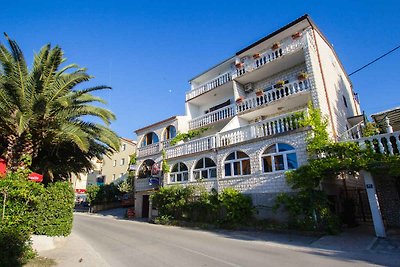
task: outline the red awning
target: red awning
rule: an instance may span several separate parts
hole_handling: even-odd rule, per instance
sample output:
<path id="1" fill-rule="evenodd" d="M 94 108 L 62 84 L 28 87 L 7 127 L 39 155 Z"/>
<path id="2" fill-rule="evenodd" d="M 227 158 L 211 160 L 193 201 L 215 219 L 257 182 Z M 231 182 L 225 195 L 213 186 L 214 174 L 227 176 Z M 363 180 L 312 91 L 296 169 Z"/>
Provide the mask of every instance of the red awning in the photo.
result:
<path id="1" fill-rule="evenodd" d="M 37 182 L 42 182 L 43 180 L 43 175 L 33 172 L 28 176 L 28 178 L 29 180 Z"/>
<path id="2" fill-rule="evenodd" d="M 6 160 L 2 158 L 0 158 L 0 176 L 5 175 L 6 173 Z"/>

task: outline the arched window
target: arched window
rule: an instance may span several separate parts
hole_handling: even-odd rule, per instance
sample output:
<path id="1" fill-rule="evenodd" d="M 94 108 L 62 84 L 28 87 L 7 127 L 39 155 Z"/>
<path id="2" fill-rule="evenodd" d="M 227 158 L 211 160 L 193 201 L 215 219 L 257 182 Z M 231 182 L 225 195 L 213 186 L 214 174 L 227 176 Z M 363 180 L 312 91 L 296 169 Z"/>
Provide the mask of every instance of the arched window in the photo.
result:
<path id="1" fill-rule="evenodd" d="M 143 137 L 141 144 L 141 147 L 157 143 L 159 142 L 159 139 L 156 133 L 152 132 L 148 133 Z"/>
<path id="2" fill-rule="evenodd" d="M 180 162 L 178 163 L 176 163 L 172 168 L 170 175 L 170 182 L 172 183 L 177 182 L 188 181 L 188 169 L 186 165 L 184 163 Z"/>
<path id="3" fill-rule="evenodd" d="M 149 159 L 146 159 L 142 164 L 139 169 L 138 178 L 147 178 L 151 176 L 151 174 L 152 166 L 153 166 L 155 162 L 153 160 Z"/>
<path id="4" fill-rule="evenodd" d="M 212 178 L 216 178 L 216 165 L 212 159 L 208 158 L 203 158 L 198 161 L 197 162 L 194 168 L 193 175 L 194 179 L 198 180 L 199 179 L 205 179 Z"/>
<path id="5" fill-rule="evenodd" d="M 249 175 L 251 172 L 250 164 L 250 160 L 249 156 L 245 153 L 240 151 L 235 151 L 228 155 L 225 160 L 225 176 L 227 177 L 234 176 Z"/>
<path id="6" fill-rule="evenodd" d="M 278 143 L 268 147 L 264 152 L 261 157 L 263 162 L 263 172 L 273 172 L 287 170 L 292 169 L 296 169 L 298 166 L 295 148 L 287 144 L 282 143 Z"/>
<path id="7" fill-rule="evenodd" d="M 176 135 L 176 128 L 173 126 L 171 125 L 167 127 L 164 131 L 163 141 L 164 140 L 168 140 L 174 138 Z"/>

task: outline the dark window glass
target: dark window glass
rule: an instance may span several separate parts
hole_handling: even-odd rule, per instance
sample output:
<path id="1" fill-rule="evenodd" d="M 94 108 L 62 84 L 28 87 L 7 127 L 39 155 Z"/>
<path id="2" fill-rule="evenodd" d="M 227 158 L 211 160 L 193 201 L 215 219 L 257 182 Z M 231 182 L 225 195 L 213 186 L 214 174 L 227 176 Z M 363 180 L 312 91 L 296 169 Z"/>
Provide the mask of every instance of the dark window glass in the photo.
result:
<path id="1" fill-rule="evenodd" d="M 184 172 L 183 175 L 183 179 L 184 181 L 188 181 L 188 172 Z"/>
<path id="2" fill-rule="evenodd" d="M 175 182 L 175 175 L 173 174 L 170 175 L 170 180 L 171 182 Z"/>
<path id="3" fill-rule="evenodd" d="M 250 160 L 243 160 L 242 163 L 242 167 L 243 173 L 241 174 L 245 175 L 249 175 L 251 172 L 250 164 Z"/>
<path id="4" fill-rule="evenodd" d="M 271 156 L 266 156 L 268 157 L 264 157 L 263 160 L 264 172 L 272 172 L 272 161 Z"/>
<path id="5" fill-rule="evenodd" d="M 201 174 L 202 176 L 202 178 L 207 179 L 208 177 L 208 171 L 207 170 L 203 170 Z"/>
<path id="6" fill-rule="evenodd" d="M 193 174 L 195 180 L 201 179 L 200 178 L 200 171 L 194 171 Z"/>
<path id="7" fill-rule="evenodd" d="M 182 174 L 178 173 L 177 175 L 176 173 L 177 180 L 178 182 L 182 181 Z"/>
<path id="8" fill-rule="evenodd" d="M 203 168 L 204 164 L 203 166 L 203 159 L 201 159 L 196 163 L 195 168 L 196 169 L 198 169 Z"/>
<path id="9" fill-rule="evenodd" d="M 275 165 L 275 169 L 276 171 L 280 170 L 284 170 L 284 164 L 283 155 L 276 155 L 278 156 L 274 156 Z"/>
<path id="10" fill-rule="evenodd" d="M 231 167 L 230 163 L 226 163 L 225 166 L 225 176 L 231 176 Z"/>
<path id="11" fill-rule="evenodd" d="M 240 162 L 233 162 L 234 172 L 235 177 L 237 175 L 241 175 L 240 164 Z"/>
<path id="12" fill-rule="evenodd" d="M 295 149 L 291 146 L 287 144 L 282 143 L 278 143 L 278 148 L 279 152 L 290 151 L 288 150 L 293 150 Z"/>
<path id="13" fill-rule="evenodd" d="M 216 178 L 216 168 L 212 168 L 214 169 L 210 169 L 210 178 Z"/>
<path id="14" fill-rule="evenodd" d="M 187 171 L 188 170 L 187 166 L 183 163 L 180 163 L 180 171 Z"/>
<path id="15" fill-rule="evenodd" d="M 226 159 L 227 162 L 227 160 L 231 160 L 235 159 L 235 152 L 234 152 L 230 154 L 229 154 Z"/>
<path id="16" fill-rule="evenodd" d="M 265 150 L 264 154 L 267 154 L 276 153 L 276 146 L 275 144 L 269 147 Z"/>
<path id="17" fill-rule="evenodd" d="M 248 155 L 243 152 L 239 151 L 237 151 L 237 159 L 244 158 L 248 158 Z"/>
<path id="18" fill-rule="evenodd" d="M 296 153 L 289 153 L 291 154 L 287 154 L 287 157 L 288 169 L 296 169 L 298 167 Z"/>
<path id="19" fill-rule="evenodd" d="M 178 164 L 175 164 L 172 169 L 171 172 L 178 172 Z"/>
<path id="20" fill-rule="evenodd" d="M 348 107 L 346 98 L 343 94 L 342 98 L 343 97 L 344 104 L 346 108 Z"/>
<path id="21" fill-rule="evenodd" d="M 205 158 L 205 167 L 212 167 L 216 166 L 216 165 L 213 160 L 209 158 Z"/>

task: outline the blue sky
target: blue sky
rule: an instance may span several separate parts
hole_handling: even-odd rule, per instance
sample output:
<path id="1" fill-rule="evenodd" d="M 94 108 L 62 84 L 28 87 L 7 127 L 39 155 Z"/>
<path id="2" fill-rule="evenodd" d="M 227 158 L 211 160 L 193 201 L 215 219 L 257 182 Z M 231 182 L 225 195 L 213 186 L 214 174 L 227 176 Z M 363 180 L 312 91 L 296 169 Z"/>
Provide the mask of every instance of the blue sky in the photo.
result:
<path id="1" fill-rule="evenodd" d="M 134 130 L 174 115 L 184 115 L 184 94 L 189 88 L 188 80 L 212 66 L 229 57 L 239 50 L 306 13 L 310 15 L 335 48 L 347 72 L 351 72 L 400 44 L 400 1 L 288 1 L 220 1 L 216 0 L 166 1 L 43 1 L 9 1 L 3 5 L 0 14 L 1 31 L 6 32 L 18 42 L 30 63 L 34 52 L 39 50 L 45 43 L 57 44 L 63 48 L 69 63 L 75 63 L 88 68 L 88 72 L 95 77 L 87 86 L 104 84 L 113 87 L 113 91 L 106 91 L 99 94 L 108 101 L 107 107 L 117 115 L 117 120 L 110 125 L 120 136 L 135 139 Z M 369 114 L 400 105 L 400 49 L 351 77 L 355 91 L 359 93 L 362 107 Z"/>

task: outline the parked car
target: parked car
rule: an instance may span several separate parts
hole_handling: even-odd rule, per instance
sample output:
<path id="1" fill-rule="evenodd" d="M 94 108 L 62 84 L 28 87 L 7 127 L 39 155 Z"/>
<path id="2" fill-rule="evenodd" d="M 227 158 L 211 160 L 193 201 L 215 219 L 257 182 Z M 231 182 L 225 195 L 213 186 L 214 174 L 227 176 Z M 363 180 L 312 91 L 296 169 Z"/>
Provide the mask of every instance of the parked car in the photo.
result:
<path id="1" fill-rule="evenodd" d="M 121 203 L 123 207 L 127 207 L 134 206 L 135 199 L 134 198 L 132 194 L 125 194 L 122 196 Z"/>

